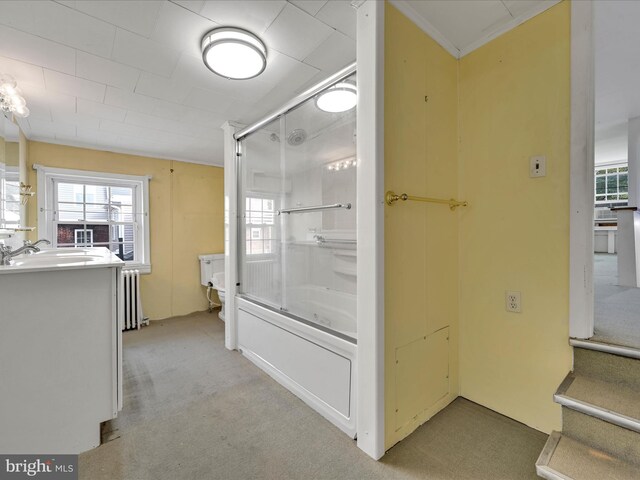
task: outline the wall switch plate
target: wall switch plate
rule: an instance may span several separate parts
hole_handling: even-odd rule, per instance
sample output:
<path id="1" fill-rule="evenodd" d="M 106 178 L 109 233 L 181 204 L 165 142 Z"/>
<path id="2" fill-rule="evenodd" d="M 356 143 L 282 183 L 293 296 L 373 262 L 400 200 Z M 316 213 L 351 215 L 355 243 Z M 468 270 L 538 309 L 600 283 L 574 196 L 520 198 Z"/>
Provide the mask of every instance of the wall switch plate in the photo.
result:
<path id="1" fill-rule="evenodd" d="M 505 301 L 506 311 L 516 313 L 521 313 L 521 292 L 517 291 L 505 291 Z"/>
<path id="2" fill-rule="evenodd" d="M 546 176 L 546 158 L 543 154 L 539 156 L 534 156 L 530 157 L 530 178 L 542 177 Z"/>

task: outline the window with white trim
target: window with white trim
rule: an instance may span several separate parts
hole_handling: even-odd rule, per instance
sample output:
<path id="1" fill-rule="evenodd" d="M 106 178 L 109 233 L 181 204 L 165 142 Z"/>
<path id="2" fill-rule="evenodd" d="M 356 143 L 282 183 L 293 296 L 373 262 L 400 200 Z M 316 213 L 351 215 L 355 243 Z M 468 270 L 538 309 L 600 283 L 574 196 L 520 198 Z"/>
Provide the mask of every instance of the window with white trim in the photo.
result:
<path id="1" fill-rule="evenodd" d="M 127 267 L 139 269 L 144 272 L 150 271 L 148 206 L 148 177 L 133 176 L 50 168 L 38 166 L 38 207 L 39 211 L 38 224 L 41 237 L 45 224 L 46 238 L 57 248 L 105 247 L 126 262 Z"/>
<path id="2" fill-rule="evenodd" d="M 246 229 L 246 255 L 258 255 L 271 254 L 274 252 L 273 243 L 275 238 L 274 215 L 274 206 L 275 202 L 273 198 L 246 197 L 246 210 L 245 211 L 247 228 Z"/>
<path id="3" fill-rule="evenodd" d="M 628 203 L 628 166 L 625 162 L 624 164 L 596 166 L 595 171 L 595 202 L 596 206 L 613 204 L 618 205 Z"/>

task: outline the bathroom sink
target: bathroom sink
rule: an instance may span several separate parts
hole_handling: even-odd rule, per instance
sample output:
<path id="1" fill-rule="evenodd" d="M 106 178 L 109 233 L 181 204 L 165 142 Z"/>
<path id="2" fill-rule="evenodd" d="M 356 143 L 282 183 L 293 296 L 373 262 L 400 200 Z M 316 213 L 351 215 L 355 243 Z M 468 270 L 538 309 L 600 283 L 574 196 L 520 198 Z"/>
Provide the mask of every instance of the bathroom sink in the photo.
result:
<path id="1" fill-rule="evenodd" d="M 33 254 L 28 256 L 16 257 L 11 266 L 42 266 L 69 265 L 77 264 L 78 265 L 82 265 L 91 262 L 101 261 L 106 257 L 95 255 L 46 255 L 42 256 Z"/>
<path id="2" fill-rule="evenodd" d="M 6 273 L 22 271 L 47 270 L 59 268 L 64 269 L 71 269 L 89 267 L 98 267 L 112 265 L 123 264 L 123 262 L 108 249 L 103 247 L 89 247 L 87 248 L 70 248 L 44 249 L 38 252 L 31 254 L 24 254 L 14 257 L 10 265 L 0 267 L 0 273 Z"/>

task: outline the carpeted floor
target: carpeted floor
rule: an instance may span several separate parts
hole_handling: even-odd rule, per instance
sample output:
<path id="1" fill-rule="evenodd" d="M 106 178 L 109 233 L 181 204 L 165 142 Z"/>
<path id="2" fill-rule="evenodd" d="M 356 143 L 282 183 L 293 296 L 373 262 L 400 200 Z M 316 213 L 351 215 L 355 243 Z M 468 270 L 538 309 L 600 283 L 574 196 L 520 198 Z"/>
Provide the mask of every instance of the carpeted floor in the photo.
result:
<path id="1" fill-rule="evenodd" d="M 534 464 L 548 436 L 466 400 L 460 398 L 388 452 L 380 463 L 370 459 L 349 438 L 239 354 L 224 349 L 224 325 L 214 314 L 200 313 L 154 323 L 142 330 L 124 333 L 124 409 L 112 424 L 114 439 L 80 456 L 79 468 L 80 478 L 88 480 L 277 479 L 433 479 L 506 480 L 537 479 Z"/>
<path id="2" fill-rule="evenodd" d="M 595 334 L 593 340 L 625 346 L 640 347 L 640 289 L 636 288 L 618 286 L 617 265 L 617 254 L 594 254 L 595 320 Z"/>

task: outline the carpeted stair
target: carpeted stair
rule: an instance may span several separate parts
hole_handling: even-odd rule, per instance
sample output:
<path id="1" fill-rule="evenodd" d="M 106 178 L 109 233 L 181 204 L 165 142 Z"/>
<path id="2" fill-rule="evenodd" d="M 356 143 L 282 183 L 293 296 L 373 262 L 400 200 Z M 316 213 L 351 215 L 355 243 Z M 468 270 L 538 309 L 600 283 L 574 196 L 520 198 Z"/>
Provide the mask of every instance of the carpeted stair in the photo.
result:
<path id="1" fill-rule="evenodd" d="M 598 342 L 571 340 L 574 350 L 574 371 L 568 374 L 554 396 L 554 400 L 563 406 L 563 431 L 551 434 L 536 464 L 538 476 L 550 480 L 640 480 L 640 350 Z"/>

